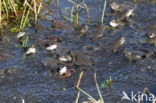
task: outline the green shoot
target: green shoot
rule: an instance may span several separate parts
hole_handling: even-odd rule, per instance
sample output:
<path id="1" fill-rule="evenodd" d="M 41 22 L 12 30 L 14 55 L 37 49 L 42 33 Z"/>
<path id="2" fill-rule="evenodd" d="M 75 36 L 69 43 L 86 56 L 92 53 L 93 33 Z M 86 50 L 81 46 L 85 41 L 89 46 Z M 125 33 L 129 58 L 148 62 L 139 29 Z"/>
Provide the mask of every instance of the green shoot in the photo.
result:
<path id="1" fill-rule="evenodd" d="M 101 19 L 101 23 L 103 23 L 104 19 L 105 10 L 106 6 L 106 0 L 105 0 L 103 10 Z"/>
<path id="2" fill-rule="evenodd" d="M 104 100 L 100 91 L 99 86 L 97 82 L 96 76 L 96 72 L 94 75 L 94 78 L 98 92 L 100 97 L 101 103 L 104 103 Z"/>

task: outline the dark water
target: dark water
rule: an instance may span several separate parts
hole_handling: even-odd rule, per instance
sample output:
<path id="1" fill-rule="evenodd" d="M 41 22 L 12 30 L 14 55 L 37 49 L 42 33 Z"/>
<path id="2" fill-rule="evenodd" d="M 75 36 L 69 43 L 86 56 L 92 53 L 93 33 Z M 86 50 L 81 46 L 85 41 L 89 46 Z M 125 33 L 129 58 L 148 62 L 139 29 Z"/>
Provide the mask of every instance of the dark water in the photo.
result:
<path id="1" fill-rule="evenodd" d="M 19 44 L 16 38 L 17 33 L 7 33 L 6 38 L 9 38 L 9 41 L 1 42 L 0 47 L 0 57 L 0 99 L 1 103 L 21 103 L 23 98 L 25 101 L 25 103 L 73 103 L 76 96 L 76 92 L 75 87 L 79 74 L 79 68 L 77 68 L 75 73 L 71 73 L 73 75 L 62 80 L 58 80 L 50 71 L 53 67 L 46 67 L 40 62 L 48 58 L 52 58 L 52 54 L 48 52 L 38 45 L 37 46 L 37 53 L 29 56 L 25 56 L 25 52 L 22 48 L 18 46 Z M 59 46 L 58 50 L 55 52 L 64 52 L 63 48 L 67 48 L 71 50 L 77 49 L 75 50 L 81 51 L 84 46 L 90 45 L 95 47 L 99 45 L 102 46 L 106 43 L 121 35 L 125 37 L 126 41 L 123 47 L 134 51 L 140 48 L 145 48 L 151 50 L 155 50 L 155 46 L 147 42 L 145 34 L 150 31 L 156 31 L 156 27 L 152 27 L 152 24 L 156 24 L 156 5 L 145 2 L 139 2 L 135 3 L 135 11 L 134 9 L 135 16 L 129 18 L 133 21 L 131 25 L 126 24 L 122 28 L 118 29 L 110 30 L 105 30 L 104 34 L 101 38 L 96 41 L 93 41 L 86 37 L 77 39 L 72 41 L 67 40 L 69 35 L 74 35 L 72 23 L 63 18 L 64 15 L 71 16 L 69 11 L 73 5 L 69 2 L 64 0 L 60 0 L 58 9 L 56 7 L 55 2 L 50 2 L 49 5 L 53 10 L 53 14 L 49 14 L 46 10 L 41 11 L 45 16 L 47 20 L 39 20 L 43 27 L 39 26 L 37 28 L 37 33 L 33 27 L 28 28 L 26 32 L 30 34 L 29 37 L 28 45 L 30 45 L 36 40 L 39 44 L 48 36 L 59 36 L 63 39 Z M 100 87 L 103 96 L 106 103 L 134 103 L 131 101 L 121 100 L 122 96 L 123 96 L 122 92 L 124 91 L 130 96 L 132 91 L 136 93 L 142 93 L 145 87 L 149 88 L 150 92 L 156 95 L 156 58 L 154 54 L 152 57 L 142 59 L 135 62 L 131 62 L 127 59 L 124 56 L 120 51 L 116 53 L 110 52 L 106 52 L 103 50 L 88 50 L 87 53 L 90 54 L 95 61 L 95 65 L 90 69 L 85 70 L 84 74 L 81 81 L 80 87 L 91 95 L 98 101 L 99 97 L 94 80 L 94 72 L 96 71 L 97 75 L 97 79 L 99 84 L 100 85 L 111 76 L 112 78 L 112 88 L 107 87 L 103 88 Z M 96 28 L 93 24 L 97 24 L 100 22 L 103 6 L 103 0 L 86 0 L 86 4 L 90 8 L 89 11 L 90 19 L 87 20 L 86 11 L 80 7 L 80 24 L 84 23 L 87 24 L 88 20 L 91 24 L 89 26 L 90 35 L 94 35 L 97 33 L 91 31 Z M 56 18 L 56 17 L 62 22 L 67 22 L 70 28 L 60 28 L 56 30 L 46 28 L 51 28 L 51 19 Z M 109 24 L 109 21 L 113 19 L 113 16 L 106 16 L 110 12 L 109 1 L 107 4 L 104 21 L 105 26 Z M 87 100 L 88 97 L 82 93 L 81 93 L 79 101 L 80 103 Z M 10 73 L 4 73 L 7 69 L 11 71 Z M 59 17 L 56 16 L 57 10 L 59 10 Z M 116 0 L 122 3 L 126 0 Z M 62 13 L 63 10 L 66 14 Z M 132 1 L 128 1 L 132 3 Z"/>

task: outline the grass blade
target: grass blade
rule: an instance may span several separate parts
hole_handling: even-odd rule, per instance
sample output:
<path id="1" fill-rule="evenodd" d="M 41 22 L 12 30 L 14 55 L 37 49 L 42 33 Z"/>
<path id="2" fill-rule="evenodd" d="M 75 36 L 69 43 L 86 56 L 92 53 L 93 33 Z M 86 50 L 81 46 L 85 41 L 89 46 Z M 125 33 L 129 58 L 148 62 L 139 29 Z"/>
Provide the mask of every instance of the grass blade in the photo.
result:
<path id="1" fill-rule="evenodd" d="M 1 12 L 2 5 L 1 4 L 1 0 L 0 1 L 0 29 L 2 25 L 1 23 L 2 19 Z"/>
<path id="2" fill-rule="evenodd" d="M 3 4 L 6 12 L 7 19 L 8 21 L 8 11 L 5 0 L 3 0 Z"/>
<path id="3" fill-rule="evenodd" d="M 75 103 L 79 103 L 78 102 L 80 96 L 80 92 L 78 88 L 79 88 L 80 83 L 82 76 L 84 72 L 84 71 L 81 70 L 79 76 L 76 86 L 77 92 L 77 97 L 76 95 Z"/>
<path id="4" fill-rule="evenodd" d="M 105 0 L 103 10 L 101 19 L 101 23 L 103 23 L 104 19 L 104 15 L 106 6 L 106 0 Z"/>
<path id="5" fill-rule="evenodd" d="M 98 83 L 97 84 L 96 73 L 94 73 L 94 78 L 98 92 L 100 97 L 101 103 L 104 103 L 104 100 L 101 94 Z"/>
<path id="6" fill-rule="evenodd" d="M 25 17 L 25 13 L 27 8 L 27 4 L 26 2 L 24 9 L 24 10 L 21 21 L 20 28 L 21 29 L 23 29 L 23 22 Z"/>
<path id="7" fill-rule="evenodd" d="M 78 91 L 77 94 L 76 98 L 74 103 L 78 103 L 78 102 L 80 95 L 80 91 Z"/>
<path id="8" fill-rule="evenodd" d="M 33 2 L 34 6 L 34 10 L 35 18 L 35 24 L 37 21 L 37 7 L 36 2 L 37 1 L 33 0 L 34 4 Z"/>
<path id="9" fill-rule="evenodd" d="M 76 13 L 75 17 L 74 28 L 77 29 L 78 28 L 78 24 L 79 14 L 78 8 L 79 8 L 77 4 L 76 7 Z"/>
<path id="10" fill-rule="evenodd" d="M 17 17 L 18 16 L 16 11 L 15 2 L 14 0 L 10 0 L 11 5 L 16 16 Z"/>
<path id="11" fill-rule="evenodd" d="M 92 100 L 94 101 L 94 103 L 98 102 L 90 95 L 86 92 L 80 88 L 77 89 L 86 95 Z"/>

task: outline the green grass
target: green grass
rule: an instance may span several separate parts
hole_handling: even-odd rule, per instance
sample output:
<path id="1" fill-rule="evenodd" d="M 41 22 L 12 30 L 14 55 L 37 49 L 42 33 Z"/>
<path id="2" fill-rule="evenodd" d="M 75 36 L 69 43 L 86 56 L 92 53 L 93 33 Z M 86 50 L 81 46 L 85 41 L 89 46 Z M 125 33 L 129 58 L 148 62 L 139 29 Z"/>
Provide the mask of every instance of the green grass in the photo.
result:
<path id="1" fill-rule="evenodd" d="M 103 10 L 101 19 L 101 23 L 103 23 L 104 19 L 105 10 L 106 6 L 106 0 L 105 1 L 103 6 Z"/>
<path id="2" fill-rule="evenodd" d="M 31 18 L 32 17 L 34 17 L 34 21 L 36 22 L 42 5 L 43 3 L 45 7 L 45 4 L 41 1 L 43 0 L 25 0 L 21 1 L 17 0 L 0 0 L 0 26 L 5 27 L 6 25 L 7 27 L 9 23 L 14 23 L 12 24 L 16 23 L 15 27 L 11 27 L 15 29 L 13 30 L 12 28 L 11 32 L 18 31 L 24 28 L 29 21 L 30 17 L 30 14 L 32 14 Z M 11 18 L 12 19 L 14 20 L 11 22 L 9 22 Z"/>

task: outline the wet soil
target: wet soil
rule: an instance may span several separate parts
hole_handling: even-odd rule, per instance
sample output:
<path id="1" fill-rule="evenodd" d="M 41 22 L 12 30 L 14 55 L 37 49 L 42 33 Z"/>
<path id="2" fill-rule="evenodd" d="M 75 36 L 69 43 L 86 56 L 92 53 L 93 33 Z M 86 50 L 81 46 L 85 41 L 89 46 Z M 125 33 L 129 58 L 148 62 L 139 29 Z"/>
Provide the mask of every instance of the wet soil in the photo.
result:
<path id="1" fill-rule="evenodd" d="M 128 1 L 135 5 L 134 16 L 129 18 L 133 22 L 130 24 L 126 24 L 120 28 L 110 29 L 106 29 L 103 34 L 103 36 L 94 40 L 89 37 L 96 37 L 98 28 L 96 28 L 95 24 L 99 24 L 100 22 L 103 6 L 103 0 L 86 0 L 85 4 L 86 3 L 90 9 L 89 16 L 90 14 L 90 19 L 87 19 L 86 12 L 84 9 L 80 8 L 80 24 L 90 22 L 89 26 L 89 30 L 85 36 L 77 37 L 76 38 L 72 35 L 76 34 L 73 27 L 73 24 L 63 18 L 64 14 L 60 11 L 66 10 L 67 8 L 66 15 L 71 13 L 67 10 L 74 5 L 69 2 L 64 0 L 59 3 L 58 9 L 56 7 L 54 2 L 50 2 L 49 5 L 54 11 L 51 15 L 47 13 L 46 10 L 42 11 L 46 19 L 39 19 L 40 26 L 30 27 L 25 30 L 29 37 L 28 44 L 30 47 L 34 42 L 37 42 L 36 48 L 38 53 L 27 56 L 25 55 L 25 51 L 19 45 L 19 43 L 16 38 L 17 33 L 6 32 L 5 38 L 9 38 L 9 41 L 6 39 L 0 43 L 0 103 L 21 103 L 23 98 L 25 101 L 25 103 L 73 103 L 76 97 L 76 92 L 75 86 L 79 75 L 80 69 L 82 69 L 84 65 L 79 65 L 80 64 L 85 64 L 81 62 L 81 59 L 79 57 L 80 62 L 76 61 L 77 66 L 73 65 L 73 63 L 61 63 L 61 65 L 67 65 L 71 67 L 75 67 L 75 72 L 71 76 L 61 80 L 57 78 L 55 73 L 51 73 L 51 69 L 55 69 L 56 63 L 55 59 L 48 63 L 51 63 L 46 65 L 42 62 L 48 62 L 45 60 L 50 60 L 56 56 L 55 54 L 60 55 L 64 55 L 68 50 L 81 52 L 88 56 L 85 57 L 94 59 L 93 66 L 91 60 L 86 60 L 86 63 L 89 63 L 90 67 L 85 67 L 85 71 L 80 84 L 80 87 L 98 100 L 99 98 L 94 79 L 94 73 L 97 72 L 97 78 L 99 85 L 100 85 L 111 76 L 112 80 L 112 88 L 106 87 L 100 87 L 103 96 L 106 103 L 137 103 L 135 102 L 125 100 L 121 101 L 123 90 L 130 96 L 132 91 L 136 93 L 141 92 L 147 87 L 156 96 L 156 56 L 155 54 L 149 57 L 138 60 L 134 62 L 127 59 L 123 54 L 122 49 L 127 49 L 133 51 L 138 51 L 142 52 L 142 48 L 149 50 L 155 51 L 155 47 L 153 43 L 147 42 L 147 38 L 146 33 L 151 32 L 156 32 L 156 5 L 144 1 L 134 3 L 130 0 L 126 0 Z M 44 47 L 41 46 L 42 41 L 46 40 L 48 36 L 58 36 L 62 38 L 62 42 L 59 43 L 59 47 L 55 51 L 51 52 L 46 51 Z M 106 44 L 120 36 L 124 36 L 126 40 L 123 46 L 119 47 L 117 52 L 109 51 L 104 48 Z M 57 29 L 51 28 L 51 20 L 57 18 L 53 14 L 56 14 L 57 9 L 60 13 L 59 20 L 60 22 L 68 26 L 61 26 Z M 104 21 L 104 25 L 108 25 L 113 18 L 113 16 L 107 15 L 111 10 L 108 2 L 107 4 Z M 87 100 L 88 97 L 82 93 L 81 93 L 79 101 L 80 103 Z M 84 49 L 85 46 L 100 47 L 100 49 Z M 123 3 L 125 0 L 116 0 L 120 3 Z M 82 61 L 85 62 L 85 58 Z"/>

